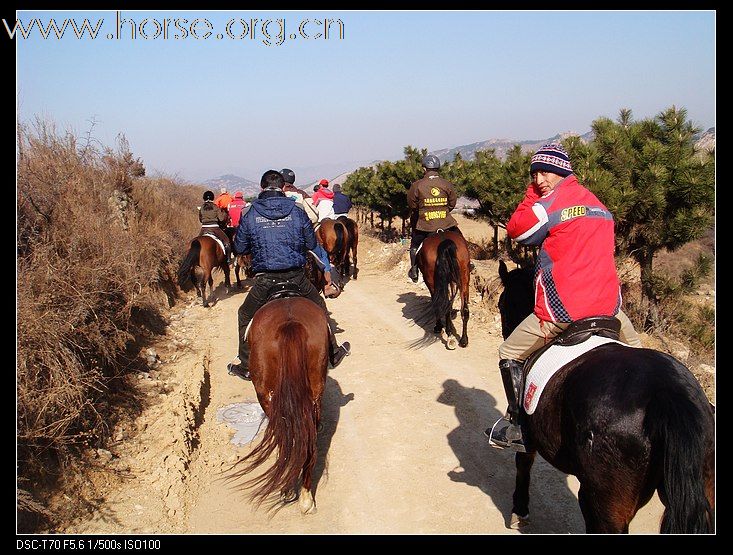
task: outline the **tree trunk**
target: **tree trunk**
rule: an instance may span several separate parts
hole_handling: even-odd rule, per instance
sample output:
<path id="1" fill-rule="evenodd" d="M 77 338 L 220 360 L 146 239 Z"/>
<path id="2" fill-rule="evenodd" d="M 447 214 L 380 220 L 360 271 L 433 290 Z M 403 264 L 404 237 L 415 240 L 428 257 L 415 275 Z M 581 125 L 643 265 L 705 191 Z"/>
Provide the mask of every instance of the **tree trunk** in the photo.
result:
<path id="1" fill-rule="evenodd" d="M 640 265 L 640 269 L 642 292 L 642 304 L 644 315 L 644 329 L 646 330 L 655 328 L 659 322 L 659 312 L 656 298 L 653 289 L 653 259 L 655 251 L 647 248 L 636 257 Z"/>
<path id="2" fill-rule="evenodd" d="M 494 230 L 493 237 L 493 243 L 494 255 L 497 259 L 498 258 L 499 250 L 498 235 L 498 231 L 499 227 L 498 224 L 492 224 Z"/>

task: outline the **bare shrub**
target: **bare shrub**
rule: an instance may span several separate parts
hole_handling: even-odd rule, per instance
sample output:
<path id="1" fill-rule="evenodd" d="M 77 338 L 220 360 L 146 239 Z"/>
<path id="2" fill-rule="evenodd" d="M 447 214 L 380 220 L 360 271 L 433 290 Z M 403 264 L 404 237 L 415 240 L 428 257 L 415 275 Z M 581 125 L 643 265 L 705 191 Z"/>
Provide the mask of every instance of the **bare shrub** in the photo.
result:
<path id="1" fill-rule="evenodd" d="M 174 261 L 180 259 L 190 240 L 199 230 L 196 207 L 202 188 L 180 185 L 167 178 L 146 179 L 144 165 L 133 157 L 123 136 L 119 138 L 116 149 L 100 148 L 88 140 L 81 147 L 73 134 L 57 132 L 50 122 L 38 120 L 31 126 L 18 127 L 17 376 L 17 414 L 18 476 L 34 499 L 42 499 L 43 486 L 52 482 L 62 468 L 72 466 L 80 447 L 104 445 L 115 422 L 110 409 L 112 395 L 126 387 L 121 377 L 145 363 L 138 353 L 148 337 L 161 332 L 162 310 L 177 297 Z M 37 505 L 25 503 L 26 512 Z"/>

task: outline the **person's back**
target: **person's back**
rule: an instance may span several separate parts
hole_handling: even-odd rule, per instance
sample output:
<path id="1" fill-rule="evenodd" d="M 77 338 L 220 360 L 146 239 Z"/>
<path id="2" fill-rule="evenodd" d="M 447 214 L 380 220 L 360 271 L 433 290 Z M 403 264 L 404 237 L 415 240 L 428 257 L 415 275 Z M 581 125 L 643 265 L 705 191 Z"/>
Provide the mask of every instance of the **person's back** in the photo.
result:
<path id="1" fill-rule="evenodd" d="M 349 211 L 352 207 L 352 203 L 348 196 L 347 196 L 342 192 L 340 183 L 333 186 L 334 197 L 333 202 L 334 217 L 337 218 L 341 216 L 347 216 Z"/>
<path id="2" fill-rule="evenodd" d="M 230 239 L 225 233 L 224 229 L 229 218 L 228 214 L 214 203 L 214 196 L 212 191 L 206 191 L 203 195 L 203 203 L 199 210 L 199 219 L 202 225 L 199 235 L 211 234 L 219 239 L 224 247 L 225 255 L 228 260 L 230 253 Z"/>
<path id="3" fill-rule="evenodd" d="M 329 181 L 323 178 L 319 183 L 319 187 L 312 197 L 313 203 L 318 208 L 318 220 L 319 222 L 326 218 L 335 219 L 334 216 L 333 201 L 334 195 L 333 191 L 329 188 Z"/>
<path id="4" fill-rule="evenodd" d="M 316 247 L 316 240 L 313 228 L 305 212 L 291 199 L 286 197 L 283 191 L 284 180 L 280 172 L 270 170 L 264 173 L 261 180 L 262 192 L 242 217 L 235 236 L 234 245 L 237 254 L 251 254 L 252 271 L 256 274 L 254 283 L 238 312 L 239 346 L 239 364 L 230 363 L 228 367 L 230 373 L 246 379 L 250 379 L 248 367 L 249 363 L 249 345 L 244 334 L 256 311 L 267 302 L 273 292 L 278 291 L 284 286 L 296 289 L 300 295 L 308 298 L 328 313 L 324 300 L 305 275 L 306 252 Z M 333 330 L 329 327 L 330 359 L 334 368 L 349 352 L 349 345 L 346 341 L 342 347 L 338 345 Z"/>
<path id="5" fill-rule="evenodd" d="M 214 202 L 220 208 L 226 210 L 229 204 L 234 198 L 228 193 L 226 188 L 222 187 L 220 190 L 220 193 L 216 198 Z"/>
<path id="6" fill-rule="evenodd" d="M 230 219 L 229 224 L 230 227 L 235 228 L 238 226 L 241 214 L 243 210 L 247 205 L 247 202 L 244 200 L 242 191 L 237 191 L 234 196 L 234 198 L 229 204 L 227 208 Z"/>
<path id="7" fill-rule="evenodd" d="M 423 158 L 422 165 L 425 170 L 424 177 L 412 183 L 407 195 L 408 205 L 411 210 L 411 223 L 412 231 L 410 249 L 410 256 L 411 266 L 407 276 L 414 282 L 418 281 L 417 251 L 424 240 L 427 236 L 440 230 L 446 231 L 453 230 L 460 233 L 457 222 L 451 214 L 451 210 L 456 207 L 457 197 L 453 184 L 438 175 L 441 163 L 435 155 L 429 154 Z"/>

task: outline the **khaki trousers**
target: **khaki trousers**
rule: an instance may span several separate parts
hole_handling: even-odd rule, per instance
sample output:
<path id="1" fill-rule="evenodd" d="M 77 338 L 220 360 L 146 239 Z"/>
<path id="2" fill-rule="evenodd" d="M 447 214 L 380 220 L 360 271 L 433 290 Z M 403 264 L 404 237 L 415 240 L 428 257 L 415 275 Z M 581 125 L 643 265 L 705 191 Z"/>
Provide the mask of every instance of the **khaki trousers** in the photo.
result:
<path id="1" fill-rule="evenodd" d="M 546 344 L 551 339 L 568 327 L 570 323 L 557 323 L 545 321 L 540 321 L 536 315 L 533 313 L 524 319 L 503 343 L 499 346 L 499 359 L 509 359 L 523 362 L 535 351 Z M 642 347 L 641 339 L 628 318 L 623 311 L 619 311 L 616 317 L 621 323 L 621 328 L 619 336 L 620 341 L 635 347 Z"/>

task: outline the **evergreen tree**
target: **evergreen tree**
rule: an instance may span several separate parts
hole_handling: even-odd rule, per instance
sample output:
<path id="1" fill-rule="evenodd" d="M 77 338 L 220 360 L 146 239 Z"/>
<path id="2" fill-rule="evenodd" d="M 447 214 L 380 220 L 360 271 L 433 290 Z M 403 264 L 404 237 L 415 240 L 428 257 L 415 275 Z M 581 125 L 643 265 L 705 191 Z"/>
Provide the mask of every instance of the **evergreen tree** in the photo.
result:
<path id="1" fill-rule="evenodd" d="M 607 118 L 600 118 L 592 123 L 595 138 L 592 145 L 586 149 L 575 148 L 581 163 L 579 177 L 588 179 L 588 184 L 615 216 L 617 245 L 621 253 L 634 257 L 640 265 L 642 289 L 646 312 L 646 327 L 654 326 L 658 321 L 653 266 L 654 255 L 662 249 L 673 251 L 687 243 L 703 236 L 713 224 L 715 200 L 714 153 L 699 153 L 694 150 L 695 136 L 702 130 L 688 121 L 686 109 L 672 106 L 655 117 L 634 123 L 630 110 L 621 110 L 618 120 L 614 122 Z"/>

